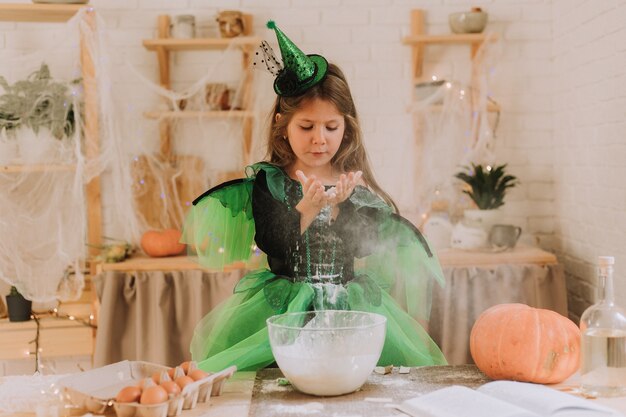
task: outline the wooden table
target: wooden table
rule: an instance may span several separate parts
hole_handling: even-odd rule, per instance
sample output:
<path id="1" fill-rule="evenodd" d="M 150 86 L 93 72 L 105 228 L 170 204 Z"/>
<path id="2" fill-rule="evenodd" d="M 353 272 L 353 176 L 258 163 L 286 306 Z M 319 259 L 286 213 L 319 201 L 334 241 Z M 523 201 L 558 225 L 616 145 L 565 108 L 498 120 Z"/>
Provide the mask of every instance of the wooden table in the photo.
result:
<path id="1" fill-rule="evenodd" d="M 556 265 L 558 262 L 555 255 L 539 248 L 527 246 L 519 245 L 513 249 L 504 251 L 478 250 L 471 251 L 451 248 L 439 250 L 437 253 L 442 267 L 477 266 L 489 266 L 506 264 L 511 265 L 533 264 L 540 265 Z"/>
<path id="2" fill-rule="evenodd" d="M 406 416 L 390 407 L 391 404 L 451 385 L 460 385 L 475 388 L 489 381 L 474 365 L 411 368 L 410 375 L 399 375 L 396 367 L 390 375 L 372 375 L 362 389 L 354 393 L 337 397 L 318 397 L 301 394 L 290 386 L 282 387 L 273 390 L 268 388 L 273 383 L 271 377 L 280 370 L 264 370 L 264 376 L 251 372 L 240 372 L 227 382 L 222 396 L 212 398 L 211 403 L 200 404 L 193 410 L 185 411 L 180 417 L 254 417 L 303 415 L 297 411 L 307 404 L 313 404 L 318 408 L 322 407 L 319 413 L 310 413 L 314 407 L 310 407 L 306 415 L 333 416 L 350 416 L 373 417 Z M 626 396 L 615 398 L 601 398 L 592 400 L 616 410 L 626 415 Z M 577 374 L 562 383 L 550 386 L 556 389 L 571 393 L 578 387 L 579 378 Z M 253 388 L 255 397 L 259 396 L 259 391 L 264 391 L 257 402 L 252 400 Z"/>
<path id="3" fill-rule="evenodd" d="M 365 417 L 403 415 L 386 405 L 393 403 L 451 385 L 462 385 L 475 388 L 489 381 L 474 365 L 444 366 L 412 368 L 409 375 L 399 374 L 396 367 L 390 375 L 381 375 L 373 374 L 361 390 L 351 394 L 337 397 L 317 397 L 305 395 L 295 391 L 291 386 L 277 387 L 274 380 L 277 370 L 268 369 L 258 373 L 250 372 L 239 372 L 227 381 L 222 396 L 211 398 L 210 403 L 200 403 L 192 410 L 183 411 L 180 417 L 263 417 L 269 415 L 289 415 L 284 410 L 295 410 L 304 405 L 313 403 L 322 410 L 314 415 L 349 415 Z M 605 398 L 593 400 L 626 414 L 626 396 L 616 398 Z M 565 382 L 552 386 L 557 389 L 570 392 L 578 386 L 578 376 L 576 374 Z M 35 413 L 4 413 L 0 412 L 0 417 L 33 417 Z M 0 377 L 0 389 L 3 382 Z M 282 413 L 276 412 L 282 408 Z M 253 401 L 253 388 L 255 397 Z"/>

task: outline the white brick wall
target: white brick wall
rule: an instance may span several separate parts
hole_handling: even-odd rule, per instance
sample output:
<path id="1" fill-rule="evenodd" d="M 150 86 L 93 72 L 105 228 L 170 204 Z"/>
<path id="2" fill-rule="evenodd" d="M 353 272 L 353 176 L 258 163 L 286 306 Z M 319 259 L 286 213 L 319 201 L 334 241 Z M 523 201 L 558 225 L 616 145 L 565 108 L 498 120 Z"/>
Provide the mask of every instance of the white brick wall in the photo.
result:
<path id="1" fill-rule="evenodd" d="M 504 108 L 498 136 L 498 152 L 522 182 L 517 198 L 520 203 L 528 198 L 535 198 L 536 190 L 545 188 L 550 178 L 528 176 L 552 164 L 551 134 L 552 126 L 549 116 L 552 106 L 551 60 L 549 42 L 551 35 L 551 3 L 547 1 L 520 0 L 513 2 L 502 2 L 458 0 L 375 0 L 367 1 L 337 0 L 317 1 L 283 0 L 279 2 L 266 0 L 129 0 L 91 0 L 91 4 L 100 11 L 108 27 L 112 28 L 111 43 L 116 49 L 115 65 L 130 62 L 156 81 L 158 72 L 154 55 L 141 48 L 141 40 L 154 35 L 157 14 L 196 14 L 199 30 L 215 30 L 214 14 L 221 9 L 241 9 L 256 16 L 254 32 L 272 39 L 274 35 L 264 27 L 266 19 L 275 19 L 283 30 L 306 52 L 319 52 L 342 67 L 349 78 L 361 117 L 372 162 L 381 183 L 407 211 L 410 198 L 402 194 L 409 192 L 397 180 L 399 172 L 411 173 L 412 159 L 405 154 L 412 141 L 412 124 L 405 107 L 411 99 L 410 48 L 401 44 L 401 38 L 409 32 L 410 9 L 418 7 L 426 9 L 427 33 L 448 33 L 447 17 L 449 13 L 480 5 L 490 13 L 490 29 L 500 33 L 504 43 L 502 60 L 498 65 L 498 79 L 492 93 Z M 470 76 L 467 67 L 468 46 L 455 46 L 450 48 L 429 48 L 425 63 L 431 71 L 450 72 L 460 79 Z M 194 53 L 190 54 L 174 54 L 174 85 L 177 89 L 197 77 L 215 55 Z M 45 35 L 26 24 L 0 26 L 0 45 L 6 44 L 5 48 L 32 47 Z M 525 212 L 527 205 L 516 209 L 513 201 L 511 217 L 528 231 L 543 234 L 551 228 L 542 225 L 535 230 L 534 216 L 544 219 L 545 213 Z M 550 204 L 549 192 L 542 191 L 538 199 L 542 204 Z M 46 31 L 54 31 L 54 25 L 45 25 Z M 460 62 L 453 64 L 451 57 L 458 57 Z"/>
<path id="2" fill-rule="evenodd" d="M 118 53 L 116 65 L 128 60 L 156 82 L 158 72 L 154 55 L 141 48 L 141 39 L 154 36 L 157 14 L 196 14 L 198 29 L 207 32 L 215 29 L 213 18 L 218 9 L 240 9 L 255 16 L 255 33 L 269 38 L 273 36 L 264 26 L 266 20 L 273 19 L 306 52 L 319 52 L 342 67 L 348 76 L 362 120 L 371 159 L 380 182 L 401 204 L 408 200 L 401 194 L 409 192 L 397 179 L 412 170 L 407 148 L 413 141 L 411 120 L 404 108 L 411 98 L 410 49 L 400 43 L 402 36 L 408 34 L 410 9 L 419 7 L 427 10 L 427 33 L 448 33 L 447 18 L 449 13 L 481 5 L 490 15 L 489 28 L 502 36 L 503 48 L 492 93 L 503 108 L 496 149 L 500 162 L 509 164 L 510 170 L 523 182 L 511 194 L 505 209 L 507 218 L 521 226 L 547 249 L 556 249 L 571 279 L 572 310 L 575 315 L 589 299 L 587 290 L 593 274 L 589 266 L 596 255 L 606 253 L 618 256 L 618 273 L 624 269 L 626 250 L 619 232 L 626 229 L 624 185 L 621 180 L 624 174 L 626 117 L 626 6 L 623 0 L 511 0 L 505 1 L 421 0 L 91 0 L 113 32 L 112 41 Z M 30 48 L 47 33 L 54 31 L 54 25 L 35 26 L 28 24 L 0 23 L 0 58 L 20 47 Z M 467 59 L 467 47 L 454 46 L 445 51 L 430 46 L 425 60 L 428 68 L 449 71 L 460 77 L 465 71 L 464 65 L 436 59 L 452 56 Z M 196 71 L 212 59 L 208 54 L 177 54 L 174 71 L 176 87 L 194 79 Z M 626 284 L 617 283 L 618 294 L 626 297 Z"/>
<path id="3" fill-rule="evenodd" d="M 554 178 L 556 247 L 559 258 L 565 264 L 568 280 L 571 315 L 577 318 L 594 299 L 596 273 L 593 265 L 598 255 L 612 255 L 616 257 L 616 294 L 618 302 L 626 306 L 626 283 L 623 278 L 626 270 L 626 187 L 623 181 L 626 170 L 626 3 L 622 1 L 584 1 L 554 0 L 553 5 L 553 45 L 555 84 L 554 97 Z"/>

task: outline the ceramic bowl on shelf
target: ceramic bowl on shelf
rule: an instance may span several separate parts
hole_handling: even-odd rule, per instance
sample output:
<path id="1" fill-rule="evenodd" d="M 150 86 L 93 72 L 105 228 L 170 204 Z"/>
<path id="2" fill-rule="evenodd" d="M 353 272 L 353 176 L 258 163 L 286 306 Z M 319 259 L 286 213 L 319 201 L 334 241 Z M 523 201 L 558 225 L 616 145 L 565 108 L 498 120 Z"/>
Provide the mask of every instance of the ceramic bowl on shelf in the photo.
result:
<path id="1" fill-rule="evenodd" d="M 470 12 L 465 12 L 451 13 L 449 16 L 449 25 L 453 33 L 480 33 L 485 29 L 488 18 L 488 14 L 479 8 L 473 8 Z"/>
<path id="2" fill-rule="evenodd" d="M 415 100 L 423 102 L 427 102 L 431 104 L 442 104 L 445 91 L 445 80 L 436 80 L 434 81 L 428 81 L 417 83 L 415 86 Z"/>
<path id="3" fill-rule="evenodd" d="M 325 310 L 296 313 L 288 313 L 270 317 L 267 321 L 271 348 L 275 359 L 282 372 L 295 388 L 304 393 L 320 396 L 334 396 L 354 392 L 362 386 L 375 367 L 381 355 L 386 333 L 386 318 L 379 314 L 356 311 Z"/>

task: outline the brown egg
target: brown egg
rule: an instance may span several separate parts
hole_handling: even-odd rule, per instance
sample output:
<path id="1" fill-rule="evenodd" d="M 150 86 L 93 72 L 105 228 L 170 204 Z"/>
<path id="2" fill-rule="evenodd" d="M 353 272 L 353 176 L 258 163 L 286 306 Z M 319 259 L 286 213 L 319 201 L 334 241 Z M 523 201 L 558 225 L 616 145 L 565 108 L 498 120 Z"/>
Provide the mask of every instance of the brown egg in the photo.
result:
<path id="1" fill-rule="evenodd" d="M 196 370 L 192 370 L 188 375 L 190 377 L 195 381 L 202 379 L 210 375 L 210 374 L 204 371 L 199 369 L 194 369 Z"/>
<path id="2" fill-rule="evenodd" d="M 164 382 L 160 384 L 166 391 L 169 394 L 173 394 L 175 395 L 180 393 L 181 389 L 177 383 L 173 381 L 164 381 Z"/>
<path id="3" fill-rule="evenodd" d="M 181 389 L 181 390 L 187 385 L 194 382 L 194 380 L 188 376 L 182 376 L 175 379 L 176 384 L 178 384 Z"/>
<path id="4" fill-rule="evenodd" d="M 116 396 L 115 401 L 121 403 L 125 403 L 138 402 L 142 394 L 142 389 L 136 386 L 128 386 L 121 389 Z"/>
<path id="5" fill-rule="evenodd" d="M 169 368 L 167 372 L 171 379 L 174 380 L 174 376 L 175 370 L 177 368 Z"/>
<path id="6" fill-rule="evenodd" d="M 141 395 L 140 400 L 140 404 L 145 404 L 145 405 L 162 403 L 168 400 L 168 394 L 166 390 L 161 386 L 156 385 L 158 386 L 154 386 L 146 388 Z"/>

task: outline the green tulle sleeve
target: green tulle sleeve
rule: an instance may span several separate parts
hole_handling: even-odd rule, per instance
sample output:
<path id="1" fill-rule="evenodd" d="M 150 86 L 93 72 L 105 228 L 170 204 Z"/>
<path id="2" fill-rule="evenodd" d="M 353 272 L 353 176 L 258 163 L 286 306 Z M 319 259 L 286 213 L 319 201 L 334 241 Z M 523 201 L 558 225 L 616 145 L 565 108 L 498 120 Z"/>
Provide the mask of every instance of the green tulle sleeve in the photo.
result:
<path id="1" fill-rule="evenodd" d="M 443 286 L 445 281 L 441 267 L 438 259 L 425 238 L 414 225 L 407 220 L 392 212 L 388 206 L 381 206 L 379 199 L 369 200 L 365 194 L 351 196 L 351 199 L 356 206 L 375 208 L 379 210 L 380 216 L 377 245 L 373 253 L 355 261 L 355 273 L 367 275 L 386 291 L 415 319 L 423 322 L 428 320 L 431 308 L 432 290 L 435 283 Z"/>
<path id="2" fill-rule="evenodd" d="M 222 270 L 227 266 L 235 263 L 242 262 L 249 268 L 261 267 L 266 263 L 265 256 L 256 246 L 254 242 L 255 227 L 252 211 L 251 199 L 253 183 L 253 177 L 226 182 L 208 191 L 196 199 L 187 215 L 183 229 L 182 242 L 187 244 L 190 254 L 197 255 L 200 263 L 207 268 Z"/>
<path id="3" fill-rule="evenodd" d="M 252 191 L 257 173 L 261 170 L 265 171 L 269 188 L 274 198 L 282 202 L 286 200 L 284 188 L 286 174 L 279 168 L 266 162 L 261 162 L 246 167 L 247 178 L 238 179 L 223 183 L 207 191 L 195 200 L 185 220 L 181 242 L 187 244 L 189 254 L 197 256 L 200 263 L 207 268 L 222 270 L 227 266 L 237 263 L 243 262 L 248 269 L 262 268 L 267 266 L 267 256 L 254 244 L 255 226 L 252 209 Z"/>

